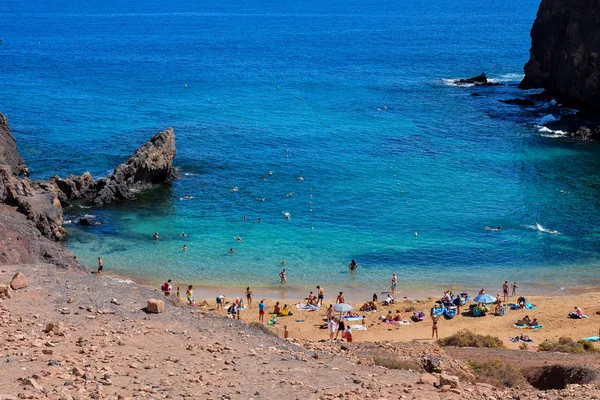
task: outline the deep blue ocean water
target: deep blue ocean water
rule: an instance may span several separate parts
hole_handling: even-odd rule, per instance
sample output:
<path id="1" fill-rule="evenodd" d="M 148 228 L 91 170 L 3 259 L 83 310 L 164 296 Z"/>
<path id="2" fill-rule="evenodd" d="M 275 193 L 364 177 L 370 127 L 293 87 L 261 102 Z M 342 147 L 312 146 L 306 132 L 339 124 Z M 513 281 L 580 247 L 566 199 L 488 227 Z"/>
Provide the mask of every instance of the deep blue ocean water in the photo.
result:
<path id="1" fill-rule="evenodd" d="M 102 255 L 106 268 L 147 281 L 172 280 L 209 285 L 277 287 L 281 261 L 285 259 L 290 287 L 304 288 L 318 284 L 345 288 L 386 289 L 392 272 L 399 273 L 401 291 L 416 291 L 447 286 L 471 288 L 517 280 L 521 286 L 553 292 L 561 288 L 597 288 L 600 247 L 600 146 L 596 143 L 574 142 L 546 132 L 539 127 L 567 112 L 548 102 L 525 109 L 497 102 L 524 94 L 513 85 L 520 81 L 530 45 L 529 31 L 540 2 L 516 0 L 419 2 L 358 0 L 326 2 L 140 1 L 3 1 L 0 34 L 0 109 L 9 119 L 20 150 L 35 178 L 90 172 L 103 177 L 155 133 L 171 125 L 176 131 L 178 152 L 175 163 L 182 176 L 170 187 L 148 191 L 138 201 L 97 209 L 67 209 L 65 219 L 74 221 L 88 213 L 102 224 L 91 228 L 69 224 L 66 246 L 91 268 Z M 504 86 L 484 88 L 458 87 L 450 81 L 484 72 Z M 360 268 L 350 275 L 346 266 L 353 258 Z M 502 231 L 485 231 L 486 226 L 502 226 Z M 157 230 L 161 239 L 151 240 Z"/>

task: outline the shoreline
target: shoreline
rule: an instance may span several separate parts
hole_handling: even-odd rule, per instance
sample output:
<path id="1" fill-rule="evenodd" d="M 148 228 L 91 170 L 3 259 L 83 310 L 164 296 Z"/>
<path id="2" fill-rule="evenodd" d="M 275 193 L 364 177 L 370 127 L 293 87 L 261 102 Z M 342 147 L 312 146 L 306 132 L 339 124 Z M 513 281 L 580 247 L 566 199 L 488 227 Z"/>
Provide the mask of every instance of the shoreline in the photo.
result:
<path id="1" fill-rule="evenodd" d="M 310 290 L 316 295 L 316 287 L 279 284 L 268 286 L 250 286 L 251 290 L 255 293 L 255 297 L 268 300 L 283 300 L 298 301 L 307 297 Z M 213 299 L 217 296 L 224 295 L 228 298 L 243 297 L 247 285 L 204 285 L 192 282 L 172 282 L 174 290 L 179 286 L 182 299 L 184 298 L 187 286 L 191 284 L 194 289 L 195 297 L 203 299 Z M 404 290 L 401 278 L 395 295 L 399 299 L 422 300 L 442 297 L 445 290 L 450 290 L 456 294 L 466 291 L 473 299 L 482 287 L 461 289 L 456 285 L 449 285 L 413 290 Z M 578 288 L 561 288 L 553 290 L 540 285 L 532 287 L 520 286 L 517 292 L 517 297 L 521 295 L 540 297 L 568 297 L 589 294 L 600 293 L 600 287 Z M 322 286 L 325 290 L 325 298 L 334 299 L 341 290 L 349 302 L 359 302 L 371 298 L 374 292 L 379 296 L 391 293 L 389 287 L 373 288 L 369 287 L 353 288 L 345 286 Z M 141 279 L 141 277 L 122 273 L 112 270 L 104 270 L 103 275 L 115 280 L 134 284 L 146 288 L 160 290 L 160 286 L 169 278 L 162 282 Z M 493 295 L 502 292 L 500 281 L 497 291 L 490 287 L 486 287 L 486 293 Z M 88 268 L 89 273 L 95 274 L 96 272 Z"/>

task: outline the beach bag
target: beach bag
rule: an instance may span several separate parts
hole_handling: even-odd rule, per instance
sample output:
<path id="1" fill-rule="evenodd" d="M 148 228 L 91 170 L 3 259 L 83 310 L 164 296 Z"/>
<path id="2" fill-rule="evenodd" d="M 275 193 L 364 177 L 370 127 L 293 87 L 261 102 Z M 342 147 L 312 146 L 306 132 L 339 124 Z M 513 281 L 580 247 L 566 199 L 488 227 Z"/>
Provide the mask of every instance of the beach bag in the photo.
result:
<path id="1" fill-rule="evenodd" d="M 168 285 L 167 283 L 163 283 L 161 286 L 161 291 L 163 292 L 167 291 Z"/>

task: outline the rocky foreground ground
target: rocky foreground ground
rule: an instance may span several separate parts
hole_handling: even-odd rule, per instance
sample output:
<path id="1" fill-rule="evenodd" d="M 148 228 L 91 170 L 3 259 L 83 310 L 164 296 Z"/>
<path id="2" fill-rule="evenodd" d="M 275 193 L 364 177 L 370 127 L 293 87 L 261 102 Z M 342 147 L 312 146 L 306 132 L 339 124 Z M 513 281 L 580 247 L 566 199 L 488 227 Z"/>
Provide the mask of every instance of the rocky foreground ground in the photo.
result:
<path id="1" fill-rule="evenodd" d="M 22 271 L 26 286 L 15 291 L 1 290 L 11 296 L 0 300 L 0 399 L 134 399 L 190 398 L 198 399 L 472 399 L 600 398 L 596 384 L 568 386 L 565 390 L 541 392 L 526 384 L 520 389 L 498 389 L 486 384 L 468 382 L 473 377 L 462 362 L 451 358 L 435 344 L 405 343 L 338 343 L 301 341 L 289 342 L 255 326 L 169 303 L 162 314 L 145 313 L 146 299 L 161 297 L 156 291 L 110 277 L 64 271 L 49 265 L 0 266 L 0 284 L 9 284 L 16 273 Z M 394 359 L 394 363 L 381 363 L 380 359 Z M 432 372 L 424 374 L 423 367 Z"/>

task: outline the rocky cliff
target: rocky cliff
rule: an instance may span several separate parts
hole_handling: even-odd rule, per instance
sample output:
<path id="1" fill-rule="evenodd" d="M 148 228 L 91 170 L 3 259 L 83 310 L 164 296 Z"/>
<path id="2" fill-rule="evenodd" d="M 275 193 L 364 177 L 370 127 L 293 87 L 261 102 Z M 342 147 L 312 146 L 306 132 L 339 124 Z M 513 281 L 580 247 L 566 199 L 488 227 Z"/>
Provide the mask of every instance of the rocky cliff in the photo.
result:
<path id="1" fill-rule="evenodd" d="M 88 173 L 78 177 L 70 176 L 64 179 L 54 177 L 47 181 L 31 181 L 27 168 L 17 151 L 15 140 L 10 131 L 6 118 L 0 113 L 0 246 L 0 264 L 49 262 L 64 267 L 84 268 L 76 260 L 74 255 L 55 242 L 65 237 L 65 231 L 63 227 L 63 208 L 77 202 L 87 203 L 99 206 L 121 199 L 133 199 L 136 192 L 157 184 L 171 181 L 175 176 L 172 164 L 175 153 L 175 137 L 172 129 L 167 129 L 157 134 L 135 152 L 125 163 L 118 166 L 108 178 L 96 180 Z"/>
<path id="2" fill-rule="evenodd" d="M 95 181 L 88 172 L 80 176 L 70 176 L 64 179 L 55 176 L 50 180 L 58 189 L 58 195 L 62 204 L 67 206 L 75 202 L 101 206 L 120 199 L 133 199 L 137 191 L 145 189 L 153 185 L 171 181 L 176 176 L 172 163 L 176 153 L 175 148 L 175 136 L 173 130 L 169 128 L 157 134 L 141 147 L 124 163 L 118 166 L 109 177 Z"/>
<path id="3" fill-rule="evenodd" d="M 532 42 L 529 59 L 524 68 L 525 76 L 519 87 L 524 89 L 543 88 L 565 106 L 596 112 L 600 112 L 600 0 L 542 0 L 531 33 Z"/>

